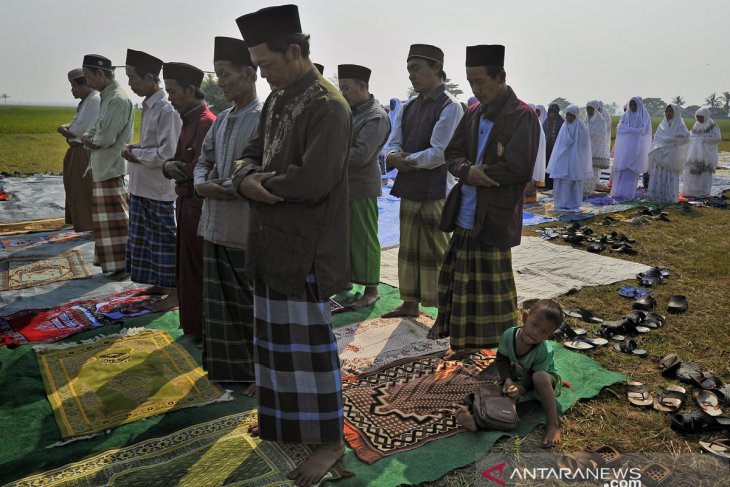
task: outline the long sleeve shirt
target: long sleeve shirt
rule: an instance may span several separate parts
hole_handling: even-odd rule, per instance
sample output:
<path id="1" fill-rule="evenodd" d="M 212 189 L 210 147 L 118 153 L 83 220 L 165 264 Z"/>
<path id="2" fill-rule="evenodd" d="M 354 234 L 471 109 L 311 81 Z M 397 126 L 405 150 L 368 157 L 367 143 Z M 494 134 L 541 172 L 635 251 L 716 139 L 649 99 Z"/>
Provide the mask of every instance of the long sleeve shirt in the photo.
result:
<path id="1" fill-rule="evenodd" d="M 116 80 L 114 81 L 100 92 L 100 107 L 99 116 L 94 126 L 85 134 L 97 148 L 91 151 L 90 160 L 93 182 L 99 182 L 126 175 L 126 162 L 122 155 L 122 150 L 131 141 L 134 117 L 132 104 L 127 95 Z"/>
<path id="2" fill-rule="evenodd" d="M 388 115 L 375 98 L 371 96 L 369 100 L 352 109 L 353 123 L 353 135 L 348 160 L 349 199 L 352 201 L 368 197 L 378 197 L 381 193 L 381 174 L 378 159 L 378 155 L 386 141 L 390 130 L 390 121 Z"/>
<path id="3" fill-rule="evenodd" d="M 99 115 L 101 100 L 99 92 L 94 90 L 83 100 L 79 103 L 77 111 L 74 117 L 66 127 L 70 135 L 69 142 L 81 143 L 81 136 L 89 130 L 95 125 Z"/>
<path id="4" fill-rule="evenodd" d="M 167 98 L 165 90 L 161 89 L 143 101 L 142 122 L 140 134 L 140 141 L 132 150 L 132 154 L 139 162 L 128 163 L 129 177 L 129 193 L 139 196 L 159 201 L 172 201 L 176 199 L 176 194 L 174 188 L 174 181 L 167 179 L 162 173 L 161 168 L 166 161 L 174 157 L 182 126 L 182 120 Z"/>
<path id="5" fill-rule="evenodd" d="M 231 108 L 221 112 L 204 139 L 200 156 L 194 170 L 194 184 L 198 185 L 209 180 L 220 179 L 225 180 L 225 185 L 232 184 L 231 177 L 235 168 L 235 161 L 242 157 L 245 148 L 256 133 L 262 108 L 262 102 L 257 97 L 246 106 L 238 110 Z M 198 234 L 206 240 L 215 244 L 238 249 L 246 249 L 248 236 L 249 208 L 248 200 L 239 195 L 235 200 L 218 200 L 206 198 L 203 205 Z"/>

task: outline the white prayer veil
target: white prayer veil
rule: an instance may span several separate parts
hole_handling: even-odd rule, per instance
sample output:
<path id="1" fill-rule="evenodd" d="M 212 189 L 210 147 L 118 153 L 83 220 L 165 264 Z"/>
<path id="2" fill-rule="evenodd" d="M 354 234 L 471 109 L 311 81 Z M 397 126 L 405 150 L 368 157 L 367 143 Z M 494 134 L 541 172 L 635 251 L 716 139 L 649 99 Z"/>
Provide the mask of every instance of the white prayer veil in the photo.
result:
<path id="1" fill-rule="evenodd" d="M 540 111 L 539 118 L 541 126 L 542 126 L 544 122 L 547 118 L 547 110 L 544 105 L 538 104 L 535 109 Z"/>
<path id="2" fill-rule="evenodd" d="M 615 170 L 619 171 L 628 169 L 640 175 L 648 170 L 648 153 L 651 145 L 652 135 L 651 119 L 641 97 L 632 97 L 626 105 L 627 109 L 622 115 L 617 128 L 614 163 Z M 637 109 L 634 113 L 630 107 L 631 100 L 636 103 Z"/>
<path id="3" fill-rule="evenodd" d="M 679 174 L 684 167 L 687 151 L 687 145 L 689 141 L 689 133 L 684 120 L 681 115 L 681 108 L 675 104 L 670 104 L 667 106 L 672 108 L 674 113 L 672 120 L 667 119 L 666 114 L 657 129 L 652 142 L 649 157 L 650 166 L 649 171 L 653 172 L 655 166 Z"/>
<path id="4" fill-rule="evenodd" d="M 590 136 L 592 152 L 592 157 L 595 159 L 594 166 L 599 158 L 601 160 L 597 167 L 606 168 L 610 165 L 610 139 L 606 130 L 606 119 L 603 114 L 599 111 L 601 103 L 596 100 L 591 100 L 585 106 L 594 108 L 594 113 L 591 117 L 586 111 L 586 117 L 584 121 Z"/>
<path id="5" fill-rule="evenodd" d="M 578 117 L 581 110 L 575 105 L 570 105 L 565 109 L 566 116 L 569 112 L 577 117 L 574 121 L 568 122 L 567 118 L 560 130 L 556 140 L 547 170 L 551 177 L 555 179 L 563 179 L 575 181 L 582 181 L 593 178 L 591 146 L 590 136 L 587 129 Z"/>

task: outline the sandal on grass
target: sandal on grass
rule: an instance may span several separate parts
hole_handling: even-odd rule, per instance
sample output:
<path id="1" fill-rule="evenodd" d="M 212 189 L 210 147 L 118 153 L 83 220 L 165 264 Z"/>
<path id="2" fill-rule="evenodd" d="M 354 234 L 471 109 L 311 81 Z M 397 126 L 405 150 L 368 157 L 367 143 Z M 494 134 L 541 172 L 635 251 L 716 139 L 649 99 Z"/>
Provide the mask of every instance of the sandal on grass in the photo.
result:
<path id="1" fill-rule="evenodd" d="M 647 311 L 651 312 L 655 310 L 657 303 L 656 299 L 650 295 L 645 295 L 635 301 L 632 305 L 632 309 L 637 310 Z"/>
<path id="2" fill-rule="evenodd" d="M 674 295 L 669 297 L 667 309 L 670 313 L 685 313 L 688 309 L 688 302 L 686 296 L 682 295 Z"/>
<path id="3" fill-rule="evenodd" d="M 577 336 L 571 341 L 567 341 L 563 342 L 564 346 L 569 349 L 582 351 L 583 350 L 589 350 L 597 347 L 606 345 L 608 342 L 608 340 L 601 338 L 588 338 L 584 336 Z"/>
<path id="4" fill-rule="evenodd" d="M 706 432 L 727 430 L 730 431 L 730 417 L 720 416 L 712 416 L 703 411 L 695 411 L 695 412 L 684 414 L 673 414 L 669 416 L 670 426 L 673 430 L 687 434 L 701 434 Z"/>
<path id="5" fill-rule="evenodd" d="M 641 476 L 642 486 L 651 487 L 657 487 L 665 484 L 672 474 L 668 467 L 664 465 L 656 463 L 650 463 L 641 468 L 640 472 Z"/>
<path id="6" fill-rule="evenodd" d="M 665 388 L 658 388 L 655 395 L 653 405 L 654 409 L 661 412 L 676 413 L 684 406 L 686 390 L 683 387 L 675 385 L 670 385 Z"/>
<path id="7" fill-rule="evenodd" d="M 718 457 L 726 460 L 730 460 L 730 439 L 726 438 L 718 438 L 710 442 L 700 441 L 699 443 L 702 448 L 709 453 Z"/>
<path id="8" fill-rule="evenodd" d="M 640 407 L 648 407 L 652 405 L 654 401 L 653 393 L 651 392 L 646 384 L 639 382 L 629 382 L 627 385 L 627 398 L 631 404 Z"/>
<path id="9" fill-rule="evenodd" d="M 574 310 L 570 310 L 565 313 L 566 315 L 574 318 L 578 318 L 587 323 L 602 323 L 603 319 L 596 317 L 593 312 L 587 309 L 582 308 L 578 308 Z"/>
<path id="10" fill-rule="evenodd" d="M 669 377 L 676 377 L 676 371 L 682 363 L 678 356 L 674 353 L 670 353 L 662 358 L 659 362 L 659 366 L 662 375 Z"/>
<path id="11" fill-rule="evenodd" d="M 720 405 L 720 400 L 716 394 L 711 391 L 705 390 L 694 390 L 692 394 L 701 410 L 712 416 L 722 416 L 722 411 Z"/>
<path id="12" fill-rule="evenodd" d="M 649 354 L 646 350 L 639 348 L 637 343 L 633 340 L 630 339 L 626 341 L 621 343 L 616 343 L 613 345 L 613 349 L 618 352 L 643 357 L 645 357 Z"/>

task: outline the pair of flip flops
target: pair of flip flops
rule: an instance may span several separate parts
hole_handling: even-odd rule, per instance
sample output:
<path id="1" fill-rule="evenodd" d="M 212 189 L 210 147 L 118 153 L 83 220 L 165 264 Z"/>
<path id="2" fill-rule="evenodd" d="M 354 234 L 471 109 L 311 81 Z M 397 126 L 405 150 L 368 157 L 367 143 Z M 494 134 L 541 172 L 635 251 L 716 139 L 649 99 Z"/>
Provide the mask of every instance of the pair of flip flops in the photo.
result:
<path id="1" fill-rule="evenodd" d="M 730 417 L 722 416 L 713 416 L 704 411 L 695 411 L 691 413 L 680 413 L 669 415 L 670 427 L 677 432 L 687 434 L 702 434 L 707 432 L 726 431 L 730 432 Z"/>
<path id="2" fill-rule="evenodd" d="M 651 392 L 648 386 L 639 382 L 629 382 L 627 389 L 627 397 L 630 403 L 639 407 L 652 407 L 657 411 L 669 413 L 676 413 L 684 406 L 686 390 L 682 386 L 670 385 L 665 388 L 657 388 L 656 392 Z"/>
<path id="3" fill-rule="evenodd" d="M 629 339 L 623 342 L 613 344 L 613 349 L 617 352 L 632 355 L 638 356 L 643 358 L 648 356 L 648 352 L 644 349 L 640 348 L 638 344 L 633 339 Z"/>
<path id="4" fill-rule="evenodd" d="M 641 288 L 637 288 L 633 286 L 624 286 L 620 288 L 619 293 L 620 296 L 630 299 L 633 299 L 637 300 L 646 295 L 650 294 L 651 292 L 650 290 Z"/>
<path id="5" fill-rule="evenodd" d="M 606 345 L 609 341 L 604 338 L 587 338 L 587 331 L 583 329 L 574 329 L 564 322 L 556 331 L 553 338 L 557 339 L 568 338 L 568 340 L 563 342 L 563 345 L 567 348 L 574 350 L 583 351 Z"/>
<path id="6" fill-rule="evenodd" d="M 711 392 L 718 400 L 718 404 L 725 405 L 730 405 L 730 385 L 717 375 L 710 371 L 702 370 L 699 364 L 692 362 L 683 362 L 676 354 L 672 353 L 663 357 L 659 362 L 659 367 L 663 376 L 674 378 L 686 383 L 692 384 L 705 391 Z"/>
<path id="7" fill-rule="evenodd" d="M 640 285 L 646 287 L 651 287 L 660 284 L 669 277 L 669 273 L 666 269 L 661 269 L 658 267 L 653 267 L 645 272 L 637 273 L 636 278 Z"/>
<path id="8" fill-rule="evenodd" d="M 653 312 L 648 312 L 641 310 L 634 309 L 619 320 L 603 322 L 604 333 L 601 333 L 604 337 L 607 331 L 614 335 L 619 334 L 628 334 L 632 335 L 649 333 L 652 330 L 664 326 L 666 322 L 666 317 Z"/>
<path id="9" fill-rule="evenodd" d="M 709 442 L 701 441 L 699 443 L 702 448 L 707 452 L 717 457 L 725 460 L 730 462 L 730 438 L 718 438 Z"/>
<path id="10" fill-rule="evenodd" d="M 598 317 L 590 310 L 583 308 L 577 308 L 577 309 L 565 311 L 565 315 L 571 317 L 581 319 L 583 322 L 597 324 L 603 323 L 603 319 Z"/>

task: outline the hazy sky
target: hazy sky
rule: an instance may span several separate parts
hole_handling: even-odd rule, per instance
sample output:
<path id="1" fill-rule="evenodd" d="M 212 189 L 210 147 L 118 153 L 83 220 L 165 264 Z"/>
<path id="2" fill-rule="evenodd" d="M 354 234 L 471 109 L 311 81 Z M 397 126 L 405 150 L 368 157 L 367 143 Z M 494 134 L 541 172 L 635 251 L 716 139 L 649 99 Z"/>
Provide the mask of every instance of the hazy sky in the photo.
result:
<path id="1" fill-rule="evenodd" d="M 382 103 L 394 96 L 405 98 L 409 83 L 404 64 L 410 43 L 432 43 L 445 51 L 445 72 L 463 89 L 462 102 L 471 95 L 464 73 L 465 45 L 497 43 L 506 44 L 505 66 L 508 82 L 522 100 L 544 104 L 559 96 L 581 105 L 594 98 L 623 105 L 631 96 L 660 97 L 667 101 L 680 94 L 691 104 L 701 104 L 709 93 L 730 91 L 730 64 L 728 51 L 730 2 L 726 0 L 683 1 L 679 0 L 554 0 L 510 1 L 476 0 L 462 1 L 306 0 L 298 3 L 303 30 L 312 35 L 312 60 L 324 64 L 327 78 L 343 63 L 361 64 L 372 68 L 371 90 Z M 127 48 L 146 51 L 166 61 L 186 61 L 205 70 L 212 70 L 213 38 L 218 35 L 241 37 L 234 20 L 239 16 L 280 2 L 249 0 L 129 0 L 121 1 L 97 0 L 0 0 L 0 93 L 11 95 L 9 102 L 73 103 L 66 77 L 67 70 L 80 66 L 84 53 L 97 53 L 109 57 L 115 65 L 123 65 Z M 265 80 L 258 80 L 259 96 L 264 97 L 270 92 Z M 124 70 L 116 70 L 117 80 L 126 85 Z"/>

